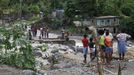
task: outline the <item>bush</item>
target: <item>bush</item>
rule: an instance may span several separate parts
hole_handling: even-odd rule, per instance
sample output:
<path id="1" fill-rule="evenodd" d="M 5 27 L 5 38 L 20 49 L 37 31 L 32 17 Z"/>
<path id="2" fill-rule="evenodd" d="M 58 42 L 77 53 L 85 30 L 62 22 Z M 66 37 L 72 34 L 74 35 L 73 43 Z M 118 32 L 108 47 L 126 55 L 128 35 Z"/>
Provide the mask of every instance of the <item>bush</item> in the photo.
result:
<path id="1" fill-rule="evenodd" d="M 124 15 L 128 16 L 132 16 L 130 15 L 133 14 L 134 10 L 133 12 L 134 7 L 130 4 L 126 4 L 121 7 L 121 11 Z"/>
<path id="2" fill-rule="evenodd" d="M 20 27 L 18 26 L 14 26 L 12 27 L 7 29 L 3 28 L 0 28 L 0 34 L 4 35 L 3 36 L 2 40 L 2 44 L 0 44 L 2 46 L 1 51 L 2 49 L 0 56 L 0 63 L 5 64 L 12 66 L 13 66 L 23 69 L 30 69 L 35 70 L 35 60 L 33 52 L 32 47 L 28 41 L 28 39 L 27 41 L 24 37 L 23 39 L 24 33 L 21 26 Z M 13 37 L 12 39 L 10 38 Z"/>
<path id="3" fill-rule="evenodd" d="M 31 13 L 38 14 L 40 13 L 40 9 L 38 5 L 30 5 L 29 9 Z"/>
<path id="4" fill-rule="evenodd" d="M 133 39 L 134 37 L 134 20 L 133 22 L 134 18 L 125 18 L 121 20 L 121 23 L 120 28 L 126 31 L 126 32 L 132 36 Z"/>
<path id="5" fill-rule="evenodd" d="M 28 5 L 23 5 L 22 8 L 22 14 L 26 14 L 30 12 L 28 8 Z"/>

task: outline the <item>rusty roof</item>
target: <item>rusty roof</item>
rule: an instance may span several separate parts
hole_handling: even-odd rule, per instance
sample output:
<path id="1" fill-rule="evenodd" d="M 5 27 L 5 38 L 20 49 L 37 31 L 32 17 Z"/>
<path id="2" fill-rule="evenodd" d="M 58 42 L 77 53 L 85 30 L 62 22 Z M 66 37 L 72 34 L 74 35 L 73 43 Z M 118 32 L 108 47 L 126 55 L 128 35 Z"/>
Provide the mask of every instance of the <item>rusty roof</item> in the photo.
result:
<path id="1" fill-rule="evenodd" d="M 101 16 L 97 17 L 94 18 L 98 19 L 109 18 L 118 18 L 118 16 Z"/>

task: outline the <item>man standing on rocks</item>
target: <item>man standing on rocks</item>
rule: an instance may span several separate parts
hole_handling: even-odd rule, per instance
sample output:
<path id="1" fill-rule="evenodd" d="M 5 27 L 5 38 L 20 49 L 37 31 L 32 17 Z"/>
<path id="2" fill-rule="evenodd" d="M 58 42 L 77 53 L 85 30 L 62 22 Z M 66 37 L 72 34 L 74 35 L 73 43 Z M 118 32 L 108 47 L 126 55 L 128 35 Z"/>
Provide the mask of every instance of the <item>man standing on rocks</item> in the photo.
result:
<path id="1" fill-rule="evenodd" d="M 88 47 L 88 40 L 87 35 L 84 35 L 82 40 L 83 46 L 83 52 L 84 58 L 83 62 L 86 63 L 87 62 L 86 57 L 87 59 Z"/>
<path id="2" fill-rule="evenodd" d="M 46 38 L 49 38 L 49 29 L 50 28 L 46 27 Z"/>

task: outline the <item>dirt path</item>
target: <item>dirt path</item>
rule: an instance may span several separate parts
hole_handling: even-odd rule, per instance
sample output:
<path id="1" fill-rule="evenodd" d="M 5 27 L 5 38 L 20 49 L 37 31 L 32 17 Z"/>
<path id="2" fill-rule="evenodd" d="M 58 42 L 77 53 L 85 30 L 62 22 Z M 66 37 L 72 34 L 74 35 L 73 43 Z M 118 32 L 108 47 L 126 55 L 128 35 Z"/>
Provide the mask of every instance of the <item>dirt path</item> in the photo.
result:
<path id="1" fill-rule="evenodd" d="M 6 65 L 0 65 L 0 75 L 21 75 L 22 70 L 17 69 L 12 67 L 10 67 Z"/>

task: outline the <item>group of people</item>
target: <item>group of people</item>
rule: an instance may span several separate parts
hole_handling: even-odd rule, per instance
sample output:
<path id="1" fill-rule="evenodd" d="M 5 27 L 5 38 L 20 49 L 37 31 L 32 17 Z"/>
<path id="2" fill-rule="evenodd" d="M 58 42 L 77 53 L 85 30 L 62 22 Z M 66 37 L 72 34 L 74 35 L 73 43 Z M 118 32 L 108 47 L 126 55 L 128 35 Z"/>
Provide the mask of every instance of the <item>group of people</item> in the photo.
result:
<path id="1" fill-rule="evenodd" d="M 40 28 L 32 27 L 28 29 L 29 35 L 29 39 L 32 39 L 32 37 L 37 37 L 38 39 L 49 38 L 49 31 L 48 27 L 42 27 Z"/>
<path id="2" fill-rule="evenodd" d="M 96 32 L 94 35 L 93 31 L 91 31 L 87 29 L 86 30 L 86 35 L 85 33 L 82 39 L 83 47 L 84 62 L 83 60 L 84 64 L 85 63 L 87 62 L 87 58 L 88 50 L 90 51 L 90 56 L 91 62 L 96 56 L 97 54 L 100 58 L 101 63 L 110 65 L 111 64 L 113 51 L 114 50 L 113 47 L 113 39 L 117 38 L 118 46 L 119 59 L 122 60 L 124 60 L 124 58 L 126 51 L 126 44 L 127 38 L 130 38 L 131 36 L 127 34 L 122 30 L 119 34 L 117 34 L 115 38 L 113 38 L 112 33 L 110 33 L 108 29 L 106 30 L 100 29 L 102 30 L 96 30 Z"/>

